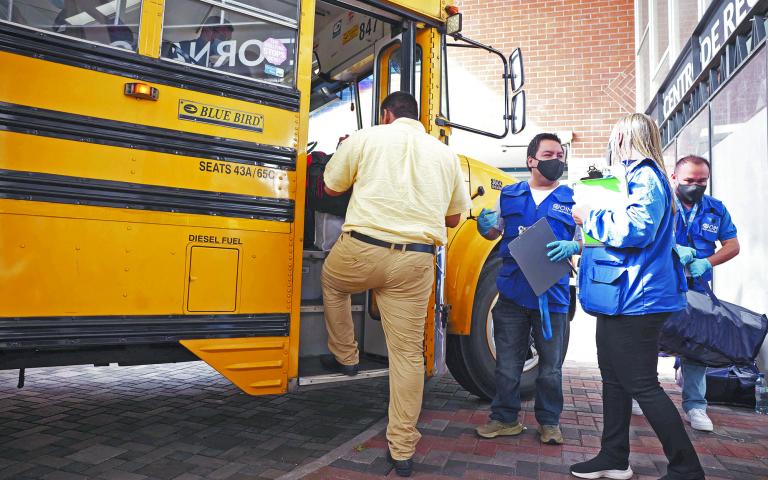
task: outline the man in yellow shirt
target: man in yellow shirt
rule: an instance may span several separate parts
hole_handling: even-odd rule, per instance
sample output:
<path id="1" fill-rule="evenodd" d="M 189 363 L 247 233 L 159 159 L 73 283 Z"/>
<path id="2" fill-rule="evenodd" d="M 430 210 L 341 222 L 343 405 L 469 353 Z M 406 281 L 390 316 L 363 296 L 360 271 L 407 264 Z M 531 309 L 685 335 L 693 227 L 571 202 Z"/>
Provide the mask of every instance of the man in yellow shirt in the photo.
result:
<path id="1" fill-rule="evenodd" d="M 372 289 L 380 311 L 389 354 L 390 387 L 389 422 L 387 432 L 390 460 L 399 476 L 410 476 L 416 445 L 421 436 L 416 427 L 422 400 L 424 377 L 423 341 L 428 304 L 434 281 L 435 248 L 447 242 L 446 228 L 458 225 L 462 213 L 470 208 L 470 199 L 458 157 L 447 146 L 428 134 L 418 119 L 418 106 L 414 97 L 404 92 L 394 92 L 382 102 L 382 124 L 356 132 L 343 142 L 327 165 L 324 175 L 325 189 L 329 195 L 339 195 L 353 187 L 342 235 L 332 249 L 323 267 L 322 282 L 329 350 L 333 355 L 324 362 L 325 367 L 350 375 L 356 375 L 359 353 L 352 322 L 350 294 Z"/>

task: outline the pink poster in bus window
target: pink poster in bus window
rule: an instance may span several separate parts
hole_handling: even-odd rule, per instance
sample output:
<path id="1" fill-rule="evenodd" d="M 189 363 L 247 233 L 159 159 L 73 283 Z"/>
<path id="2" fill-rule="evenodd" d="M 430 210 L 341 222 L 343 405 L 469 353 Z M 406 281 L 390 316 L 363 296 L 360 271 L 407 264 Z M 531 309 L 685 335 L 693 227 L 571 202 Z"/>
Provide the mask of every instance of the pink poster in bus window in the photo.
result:
<path id="1" fill-rule="evenodd" d="M 287 57 L 287 50 L 281 41 L 273 38 L 268 38 L 263 43 L 262 52 L 266 60 L 270 63 L 276 65 L 280 65 L 286 61 Z"/>

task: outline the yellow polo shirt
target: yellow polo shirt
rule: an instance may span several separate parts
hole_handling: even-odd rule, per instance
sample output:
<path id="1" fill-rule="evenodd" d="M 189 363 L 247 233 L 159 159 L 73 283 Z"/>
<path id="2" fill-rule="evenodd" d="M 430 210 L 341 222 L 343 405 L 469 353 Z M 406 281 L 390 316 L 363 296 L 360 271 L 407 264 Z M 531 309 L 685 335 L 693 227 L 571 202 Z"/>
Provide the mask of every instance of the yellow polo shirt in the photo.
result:
<path id="1" fill-rule="evenodd" d="M 421 243 L 443 245 L 448 241 L 444 217 L 467 211 L 471 203 L 467 185 L 462 173 L 458 156 L 446 145 L 427 133 L 420 122 L 406 118 L 400 118 L 390 124 L 371 127 L 354 133 L 342 143 L 327 165 L 324 175 L 325 184 L 334 191 L 341 192 L 354 188 L 343 228 L 344 232 L 355 231 L 385 241 L 395 243 Z"/>

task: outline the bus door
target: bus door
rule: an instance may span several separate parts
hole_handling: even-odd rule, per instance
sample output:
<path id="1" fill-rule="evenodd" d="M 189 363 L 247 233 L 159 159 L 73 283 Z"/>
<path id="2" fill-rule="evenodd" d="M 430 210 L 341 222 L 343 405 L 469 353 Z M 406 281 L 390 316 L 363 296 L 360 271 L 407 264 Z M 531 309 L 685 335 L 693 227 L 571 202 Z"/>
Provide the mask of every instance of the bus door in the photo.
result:
<path id="1" fill-rule="evenodd" d="M 324 161 L 333 155 L 340 138 L 373 124 L 373 112 L 375 81 L 374 60 L 376 48 L 382 41 L 391 37 L 393 25 L 400 22 L 373 7 L 366 9 L 340 2 L 319 2 L 316 7 L 313 50 L 315 61 L 310 99 L 309 134 L 312 163 Z M 388 375 L 386 343 L 380 321 L 370 321 L 368 295 L 364 292 L 352 296 L 352 319 L 360 352 L 359 374 L 354 377 L 328 373 L 320 364 L 320 357 L 328 353 L 320 277 L 323 263 L 341 228 L 344 218 L 316 209 L 311 200 L 307 203 L 301 315 L 299 386 L 355 380 Z"/>
<path id="2" fill-rule="evenodd" d="M 364 9 L 339 2 L 319 2 L 316 6 L 314 48 L 316 70 L 313 74 L 310 114 L 309 135 L 313 161 L 332 155 L 340 138 L 358 129 L 377 124 L 380 114 L 378 106 L 383 98 L 392 91 L 405 90 L 413 92 L 423 106 L 422 117 L 429 115 L 431 105 L 429 94 L 421 94 L 422 76 L 421 61 L 422 49 L 413 37 L 426 40 L 434 29 L 416 29 L 415 23 L 374 7 Z M 355 377 L 327 373 L 320 367 L 319 356 L 327 353 L 327 340 L 319 281 L 322 264 L 327 252 L 322 239 L 333 222 L 343 222 L 322 212 L 313 212 L 310 206 L 308 215 L 315 215 L 315 242 L 306 242 L 310 232 L 305 232 L 304 275 L 301 327 L 300 368 L 299 385 L 358 380 L 387 374 L 387 349 L 381 321 L 372 292 L 352 296 L 352 317 L 360 352 L 360 373 Z M 402 53 L 404 37 L 413 53 Z M 431 329 L 428 330 L 427 351 L 431 356 Z M 414 35 L 409 36 L 405 30 L 407 24 Z M 430 357 L 427 362 L 430 373 L 432 361 Z M 402 84 L 409 77 L 412 84 Z"/>
<path id="3" fill-rule="evenodd" d="M 301 242 L 294 238 L 302 219 L 306 129 L 302 132 L 300 79 L 311 76 L 311 19 L 303 37 L 299 0 L 226 2 L 222 0 L 0 0 L 0 208 L 0 369 L 68 364 L 155 363 L 202 358 L 250 395 L 287 392 L 289 378 L 297 377 L 298 324 L 299 294 L 293 287 L 301 275 Z"/>

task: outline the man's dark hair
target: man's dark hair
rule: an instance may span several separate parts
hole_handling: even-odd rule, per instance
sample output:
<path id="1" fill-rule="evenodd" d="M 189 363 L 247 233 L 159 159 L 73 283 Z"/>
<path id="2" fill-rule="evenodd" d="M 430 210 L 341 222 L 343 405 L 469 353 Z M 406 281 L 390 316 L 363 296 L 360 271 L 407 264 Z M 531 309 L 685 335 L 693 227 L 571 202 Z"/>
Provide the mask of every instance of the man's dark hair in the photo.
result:
<path id="1" fill-rule="evenodd" d="M 711 166 L 710 162 L 706 159 L 702 157 L 694 155 L 688 155 L 679 159 L 676 163 L 674 169 L 675 173 L 678 171 L 679 167 L 685 164 L 690 163 L 697 165 L 705 164 L 711 173 Z"/>
<path id="2" fill-rule="evenodd" d="M 545 140 L 551 140 L 556 142 L 562 145 L 562 141 L 560 139 L 556 134 L 550 133 L 540 133 L 533 137 L 527 148 L 526 166 L 530 172 L 532 170 L 527 161 L 528 157 L 536 158 L 537 153 L 541 142 Z"/>
<path id="3" fill-rule="evenodd" d="M 398 91 L 390 94 L 384 99 L 381 105 L 382 113 L 384 109 L 391 111 L 397 118 L 408 118 L 418 120 L 419 118 L 418 104 L 414 96 L 406 92 Z"/>

